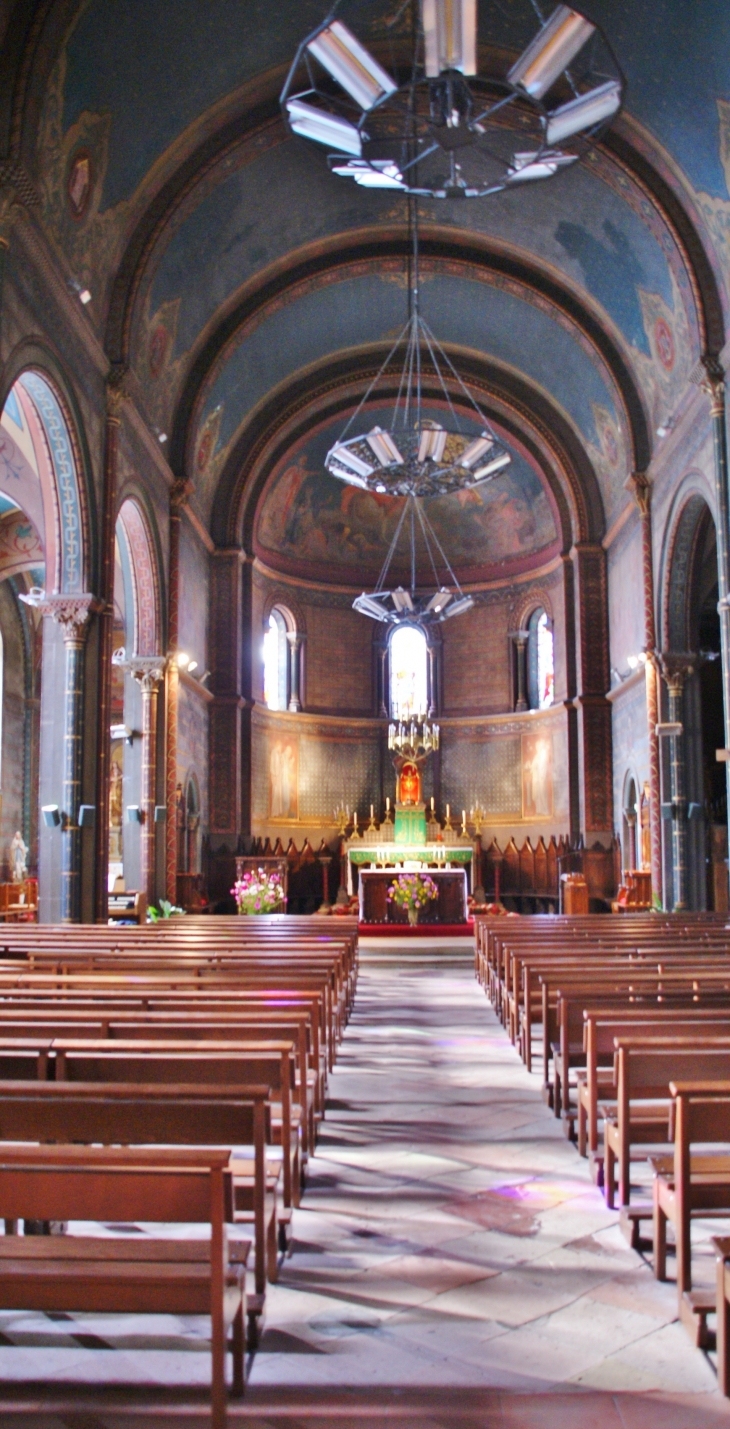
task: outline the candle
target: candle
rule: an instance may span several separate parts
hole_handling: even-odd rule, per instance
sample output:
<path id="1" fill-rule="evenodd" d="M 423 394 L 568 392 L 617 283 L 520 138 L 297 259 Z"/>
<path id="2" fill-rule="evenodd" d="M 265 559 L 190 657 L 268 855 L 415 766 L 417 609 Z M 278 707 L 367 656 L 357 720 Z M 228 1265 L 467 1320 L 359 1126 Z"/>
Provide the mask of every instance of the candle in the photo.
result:
<path id="1" fill-rule="evenodd" d="M 465 824 L 466 822 L 466 812 L 464 808 L 462 811 L 462 823 Z"/>
<path id="2" fill-rule="evenodd" d="M 431 812 L 433 815 L 434 811 L 434 798 L 435 797 L 431 796 L 430 803 Z"/>
<path id="3" fill-rule="evenodd" d="M 390 810 L 390 799 L 388 796 L 386 799 L 386 811 L 389 812 Z"/>
<path id="4" fill-rule="evenodd" d="M 356 829 L 357 825 L 357 811 L 353 811 L 353 825 Z"/>
<path id="5" fill-rule="evenodd" d="M 370 809 L 370 816 L 371 820 L 373 819 L 374 815 L 374 806 L 371 802 Z"/>
<path id="6" fill-rule="evenodd" d="M 451 818 L 450 817 L 450 804 L 447 803 L 446 807 L 446 811 L 447 819 Z"/>

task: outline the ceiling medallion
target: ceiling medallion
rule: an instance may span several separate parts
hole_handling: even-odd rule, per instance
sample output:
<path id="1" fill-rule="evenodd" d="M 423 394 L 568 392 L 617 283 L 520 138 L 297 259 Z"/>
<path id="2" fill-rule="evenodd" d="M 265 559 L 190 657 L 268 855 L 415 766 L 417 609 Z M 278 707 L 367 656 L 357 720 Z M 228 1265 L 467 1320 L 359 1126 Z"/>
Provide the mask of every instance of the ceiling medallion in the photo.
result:
<path id="1" fill-rule="evenodd" d="M 402 71 L 385 69 L 342 21 L 334 18 L 338 6 L 299 46 L 281 96 L 282 109 L 292 131 L 327 147 L 331 171 L 365 188 L 393 190 L 435 200 L 480 198 L 551 177 L 580 160 L 620 111 L 625 81 L 611 46 L 599 28 L 575 9 L 560 3 L 545 21 L 539 3 L 531 1 L 540 28 L 516 62 L 500 73 L 479 73 L 476 0 L 411 0 L 410 58 Z M 380 40 L 392 46 L 393 36 L 385 22 Z"/>

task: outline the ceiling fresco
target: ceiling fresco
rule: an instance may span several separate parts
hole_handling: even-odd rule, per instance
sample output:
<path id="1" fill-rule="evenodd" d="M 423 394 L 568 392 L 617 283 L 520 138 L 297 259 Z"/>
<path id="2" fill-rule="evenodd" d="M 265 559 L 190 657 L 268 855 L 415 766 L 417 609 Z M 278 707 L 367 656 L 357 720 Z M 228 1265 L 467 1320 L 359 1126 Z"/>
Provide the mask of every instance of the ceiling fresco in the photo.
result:
<path id="1" fill-rule="evenodd" d="M 341 483 L 324 471 L 324 457 L 342 430 L 346 415 L 299 442 L 275 467 L 259 503 L 254 532 L 255 554 L 275 569 L 304 578 L 374 587 L 385 554 L 394 536 L 403 505 L 402 499 L 373 493 Z M 426 508 L 437 537 L 462 581 L 478 582 L 507 576 L 544 563 L 559 552 L 558 533 L 551 498 L 524 452 L 513 449 L 513 465 L 497 479 L 456 495 L 430 500 Z M 398 579 L 409 579 L 410 537 L 405 528 L 401 533 L 392 568 Z M 418 575 L 425 580 L 434 578 L 421 536 L 417 540 Z M 367 410 L 367 424 L 387 424 L 389 411 L 372 406 Z M 425 414 L 437 419 L 443 414 L 429 406 Z M 466 422 L 467 429 L 478 430 L 476 423 Z M 439 578 L 445 568 L 437 563 Z"/>
<path id="2" fill-rule="evenodd" d="M 620 496 L 627 473 L 626 437 L 616 390 L 606 367 L 573 326 L 555 312 L 521 300 L 511 292 L 482 282 L 443 274 L 432 280 L 426 273 L 422 286 L 424 315 L 443 342 L 486 355 L 529 378 L 562 409 L 605 470 L 606 495 L 611 505 Z M 196 494 L 205 520 L 209 517 L 217 480 L 227 454 L 247 415 L 287 377 L 333 353 L 394 338 L 406 319 L 406 296 L 402 276 L 389 278 L 369 273 L 306 292 L 298 301 L 277 308 L 246 333 L 210 385 L 201 414 L 195 461 Z M 603 462 L 602 433 L 611 428 L 610 462 Z M 208 440 L 200 461 L 201 443 L 215 421 L 215 446 Z"/>
<path id="3" fill-rule="evenodd" d="M 403 291 L 395 260 L 377 259 L 378 231 L 390 238 L 404 228 L 403 202 L 338 181 L 327 172 L 324 151 L 286 135 L 273 102 L 297 43 L 326 12 L 320 0 L 281 0 L 274 10 L 262 0 L 114 0 L 80 2 L 47 83 L 37 137 L 43 217 L 75 275 L 94 290 L 88 317 L 103 340 L 115 276 L 133 232 L 162 186 L 230 121 L 237 135 L 213 163 L 202 167 L 162 216 L 145 248 L 131 315 L 128 357 L 148 420 L 185 448 L 201 517 L 209 522 L 221 472 L 238 433 L 270 394 L 322 362 L 385 339 L 401 325 Z M 604 148 L 586 163 L 548 183 L 501 194 L 484 203 L 425 205 L 421 220 L 445 248 L 464 236 L 539 273 L 542 284 L 554 283 L 554 301 L 482 266 L 477 274 L 455 259 L 431 264 L 425 285 L 426 314 L 441 341 L 500 364 L 544 393 L 573 426 L 596 473 L 609 525 L 629 499 L 623 485 L 633 463 L 626 412 L 604 357 L 557 304 L 561 288 L 577 295 L 635 382 L 641 419 L 652 434 L 675 412 L 703 347 L 688 256 L 653 193 Z M 650 7 L 631 0 L 581 0 L 586 13 L 605 28 L 627 76 L 626 110 L 616 129 L 680 197 L 717 273 L 726 276 L 722 297 L 730 311 L 730 93 L 723 61 L 730 49 L 730 11 L 725 0 L 656 0 Z M 202 372 L 190 430 L 176 414 L 194 359 L 247 284 L 252 290 L 280 265 L 324 255 L 329 245 L 347 250 L 348 236 L 367 229 L 373 257 L 355 270 L 325 272 L 283 292 L 226 343 L 216 366 Z M 480 39 L 503 64 L 507 41 L 521 49 L 536 29 L 532 0 L 480 0 Z M 345 0 L 339 14 L 365 39 L 387 17 L 397 38 L 406 13 L 394 0 Z M 270 106 L 249 132 L 245 122 L 261 101 Z M 307 497 L 309 509 L 328 510 L 327 501 Z"/>

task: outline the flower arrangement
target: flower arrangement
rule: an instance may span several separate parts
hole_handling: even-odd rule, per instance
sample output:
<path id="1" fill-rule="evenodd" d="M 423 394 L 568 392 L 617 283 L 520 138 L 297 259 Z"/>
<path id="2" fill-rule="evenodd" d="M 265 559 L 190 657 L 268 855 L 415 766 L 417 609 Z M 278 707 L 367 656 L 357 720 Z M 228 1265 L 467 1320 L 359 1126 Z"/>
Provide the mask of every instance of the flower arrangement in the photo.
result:
<path id="1" fill-rule="evenodd" d="M 389 902 L 407 910 L 409 922 L 412 926 L 417 923 L 419 911 L 438 897 L 438 890 L 435 882 L 428 874 L 404 873 L 398 876 L 389 887 L 386 895 Z"/>
<path id="2" fill-rule="evenodd" d="M 277 871 L 269 873 L 261 867 L 256 870 L 246 871 L 230 890 L 236 901 L 239 914 L 262 914 L 271 913 L 284 902 L 284 890 L 281 877 Z"/>

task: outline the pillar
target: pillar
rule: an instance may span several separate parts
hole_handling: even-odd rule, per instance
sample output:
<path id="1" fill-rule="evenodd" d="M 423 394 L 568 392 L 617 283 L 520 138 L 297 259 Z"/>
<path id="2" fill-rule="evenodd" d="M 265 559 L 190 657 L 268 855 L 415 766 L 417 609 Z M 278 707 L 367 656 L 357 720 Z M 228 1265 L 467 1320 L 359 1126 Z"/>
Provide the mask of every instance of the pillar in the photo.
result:
<path id="1" fill-rule="evenodd" d="M 663 879 L 661 833 L 661 798 L 659 744 L 656 727 L 660 719 L 659 696 L 659 669 L 657 655 L 651 507 L 651 485 L 645 473 L 635 472 L 627 483 L 639 508 L 641 524 L 644 619 L 644 649 L 646 656 L 645 672 L 649 769 L 649 825 L 651 857 L 650 861 L 652 894 L 661 903 L 663 899 Z"/>
<path id="2" fill-rule="evenodd" d="M 580 802 L 580 832 L 588 844 L 597 838 L 605 844 L 613 838 L 613 783 L 611 707 L 606 697 L 610 682 L 609 666 L 606 560 L 605 552 L 600 544 L 580 543 L 572 549 L 576 621 L 576 697 L 573 703 L 577 716 L 578 789 Z"/>
<path id="3" fill-rule="evenodd" d="M 95 919 L 106 924 L 108 916 L 109 806 L 110 792 L 110 738 L 113 640 L 114 552 L 118 471 L 119 433 L 122 406 L 126 395 L 124 387 L 125 368 L 114 367 L 107 380 L 103 486 L 100 539 L 98 689 L 96 761 L 96 813 L 94 837 L 95 877 Z"/>
<path id="4" fill-rule="evenodd" d="M 289 659 L 289 685 L 290 695 L 287 709 L 292 712 L 298 712 L 302 709 L 300 684 L 302 635 L 296 632 L 287 632 L 287 636 Z"/>
<path id="5" fill-rule="evenodd" d="M 724 373 L 718 364 L 705 360 L 706 374 L 703 390 L 709 395 L 713 437 L 716 511 L 717 515 L 716 529 L 719 597 L 718 610 L 720 621 L 725 749 L 730 751 L 730 495 L 728 488 L 727 432 Z M 728 797 L 728 846 L 730 849 L 730 762 L 726 762 L 726 770 Z"/>
<path id="6" fill-rule="evenodd" d="M 662 667 L 668 690 L 669 702 L 669 722 L 680 726 L 680 730 L 669 737 L 670 774 L 670 791 L 672 822 L 672 857 L 673 911 L 681 911 L 687 908 L 687 812 L 683 706 L 685 682 L 694 669 L 687 655 L 667 655 L 662 656 Z"/>
<path id="7" fill-rule="evenodd" d="M 626 810 L 624 814 L 628 832 L 627 862 L 626 871 L 634 871 L 638 868 L 637 857 L 637 818 L 636 814 Z"/>
<path id="8" fill-rule="evenodd" d="M 165 895 L 172 904 L 177 903 L 177 821 L 176 806 L 179 667 L 177 662 L 179 631 L 179 568 L 181 508 L 189 489 L 189 483 L 183 480 L 175 481 L 170 493 L 169 526 L 168 621 L 168 654 L 166 676 L 165 786 L 167 815 L 166 822 Z"/>
<path id="9" fill-rule="evenodd" d="M 164 663 L 160 658 L 134 657 L 129 663 L 132 675 L 140 687 L 142 706 L 141 720 L 142 728 L 142 775 L 141 806 L 143 818 L 141 829 L 141 887 L 146 894 L 148 904 L 156 901 L 156 836 L 154 814 L 156 802 L 157 762 L 156 758 L 158 686 L 164 675 Z"/>
<path id="10" fill-rule="evenodd" d="M 85 643 L 89 617 L 99 607 L 96 598 L 87 594 L 80 596 L 52 596 L 37 603 L 42 614 L 52 617 L 63 631 L 65 659 L 63 726 L 63 783 L 61 883 L 61 917 L 64 924 L 80 921 L 81 832 L 79 822 L 83 760 L 83 711 Z"/>
<path id="11" fill-rule="evenodd" d="M 523 712 L 528 710 L 529 706 L 527 698 L 527 651 L 529 636 L 529 630 L 520 630 L 513 633 L 512 638 L 515 646 L 517 674 L 517 694 L 515 706 L 515 712 Z"/>

